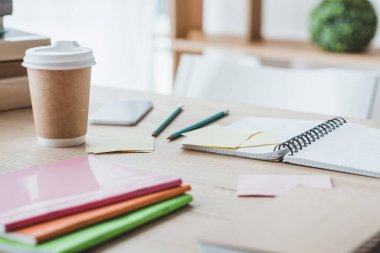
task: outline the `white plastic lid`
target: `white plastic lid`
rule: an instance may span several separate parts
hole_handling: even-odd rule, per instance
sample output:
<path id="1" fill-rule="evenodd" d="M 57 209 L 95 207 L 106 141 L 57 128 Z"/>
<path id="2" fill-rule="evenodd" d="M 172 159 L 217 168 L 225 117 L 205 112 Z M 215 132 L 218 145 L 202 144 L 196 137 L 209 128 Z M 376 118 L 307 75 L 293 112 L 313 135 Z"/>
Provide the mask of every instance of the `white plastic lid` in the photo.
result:
<path id="1" fill-rule="evenodd" d="M 25 67 L 34 69 L 57 70 L 64 70 L 77 69 L 89 67 L 95 65 L 96 62 L 91 49 L 82 47 L 75 41 L 56 41 L 53 45 L 49 46 L 37 47 L 26 50 L 25 57 L 22 59 L 24 60 L 22 64 Z"/>

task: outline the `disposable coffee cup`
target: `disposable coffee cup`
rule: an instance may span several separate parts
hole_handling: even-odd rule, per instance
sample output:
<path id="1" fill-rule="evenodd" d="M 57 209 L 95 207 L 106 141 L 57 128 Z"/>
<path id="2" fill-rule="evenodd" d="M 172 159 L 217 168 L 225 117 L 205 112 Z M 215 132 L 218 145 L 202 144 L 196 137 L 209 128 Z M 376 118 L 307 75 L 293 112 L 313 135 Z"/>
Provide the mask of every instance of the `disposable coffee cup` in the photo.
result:
<path id="1" fill-rule="evenodd" d="M 87 132 L 89 97 L 91 77 L 91 67 L 96 63 L 91 49 L 82 47 L 76 41 L 57 41 L 54 45 L 48 46 L 32 48 L 27 50 L 22 65 L 27 68 L 32 104 L 33 114 L 37 138 L 40 145 L 51 147 L 67 147 L 80 145 L 85 142 L 85 136 Z"/>

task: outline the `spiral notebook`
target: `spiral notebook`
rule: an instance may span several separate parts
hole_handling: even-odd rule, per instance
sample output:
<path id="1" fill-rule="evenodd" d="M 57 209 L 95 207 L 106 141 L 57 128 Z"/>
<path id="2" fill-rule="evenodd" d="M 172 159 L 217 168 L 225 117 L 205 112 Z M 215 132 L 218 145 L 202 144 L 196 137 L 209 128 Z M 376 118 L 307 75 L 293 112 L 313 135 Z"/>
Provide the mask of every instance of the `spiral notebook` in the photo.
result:
<path id="1" fill-rule="evenodd" d="M 277 145 L 269 145 L 257 147 L 230 149 L 225 149 L 193 145 L 182 145 L 184 149 L 207 152 L 239 157 L 272 161 L 277 161 L 330 170 L 355 174 L 380 178 L 380 165 L 379 161 L 380 147 L 380 130 L 353 123 L 348 123 L 344 118 L 334 118 L 326 121 L 310 120 L 298 120 L 279 118 L 246 118 L 229 126 L 235 129 L 239 129 L 243 131 L 251 131 L 254 129 L 269 132 L 278 137 L 281 142 Z"/>

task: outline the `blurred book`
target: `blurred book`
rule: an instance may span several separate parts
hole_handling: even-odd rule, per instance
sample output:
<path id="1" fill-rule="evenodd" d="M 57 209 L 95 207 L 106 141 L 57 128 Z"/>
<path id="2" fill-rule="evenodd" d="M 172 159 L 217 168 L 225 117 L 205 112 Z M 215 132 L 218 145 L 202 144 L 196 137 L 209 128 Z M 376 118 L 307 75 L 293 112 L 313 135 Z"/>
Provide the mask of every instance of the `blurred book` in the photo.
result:
<path id="1" fill-rule="evenodd" d="M 50 40 L 48 37 L 34 34 L 13 29 L 6 29 L 6 32 L 0 36 L 0 111 L 21 108 L 27 107 L 31 106 L 30 96 L 27 75 L 27 70 L 22 65 L 23 58 L 27 49 L 35 47 L 50 45 Z"/>
<path id="2" fill-rule="evenodd" d="M 27 107 L 31 106 L 31 101 L 29 89 L 28 80 L 26 75 L 23 76 L 6 78 L 0 79 L 0 111 Z"/>
<path id="3" fill-rule="evenodd" d="M 8 78 L 13 77 L 25 76 L 27 75 L 27 71 L 26 68 L 21 65 L 22 64 L 22 60 L 15 60 L 13 61 L 8 61 L 0 62 L 0 79 Z"/>
<path id="4" fill-rule="evenodd" d="M 0 38 L 0 62 L 7 61 L 18 60 L 22 60 L 24 56 L 27 49 L 35 47 L 42 46 L 50 45 L 50 40 L 48 37 L 34 34 L 21 31 L 13 29 L 6 29 L 6 31 Z"/>

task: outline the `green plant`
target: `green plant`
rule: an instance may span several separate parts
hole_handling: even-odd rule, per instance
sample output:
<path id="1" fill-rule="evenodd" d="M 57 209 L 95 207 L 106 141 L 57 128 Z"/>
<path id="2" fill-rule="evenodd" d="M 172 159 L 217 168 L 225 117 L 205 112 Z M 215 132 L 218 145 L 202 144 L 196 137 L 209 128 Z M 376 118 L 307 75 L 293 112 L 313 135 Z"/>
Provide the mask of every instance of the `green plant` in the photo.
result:
<path id="1" fill-rule="evenodd" d="M 323 49 L 330 51 L 341 52 L 356 52 L 363 51 L 368 45 L 375 34 L 377 26 L 377 18 L 376 13 L 371 3 L 367 0 L 323 0 L 319 6 L 312 11 L 310 21 L 310 28 L 311 38 L 313 42 Z"/>

